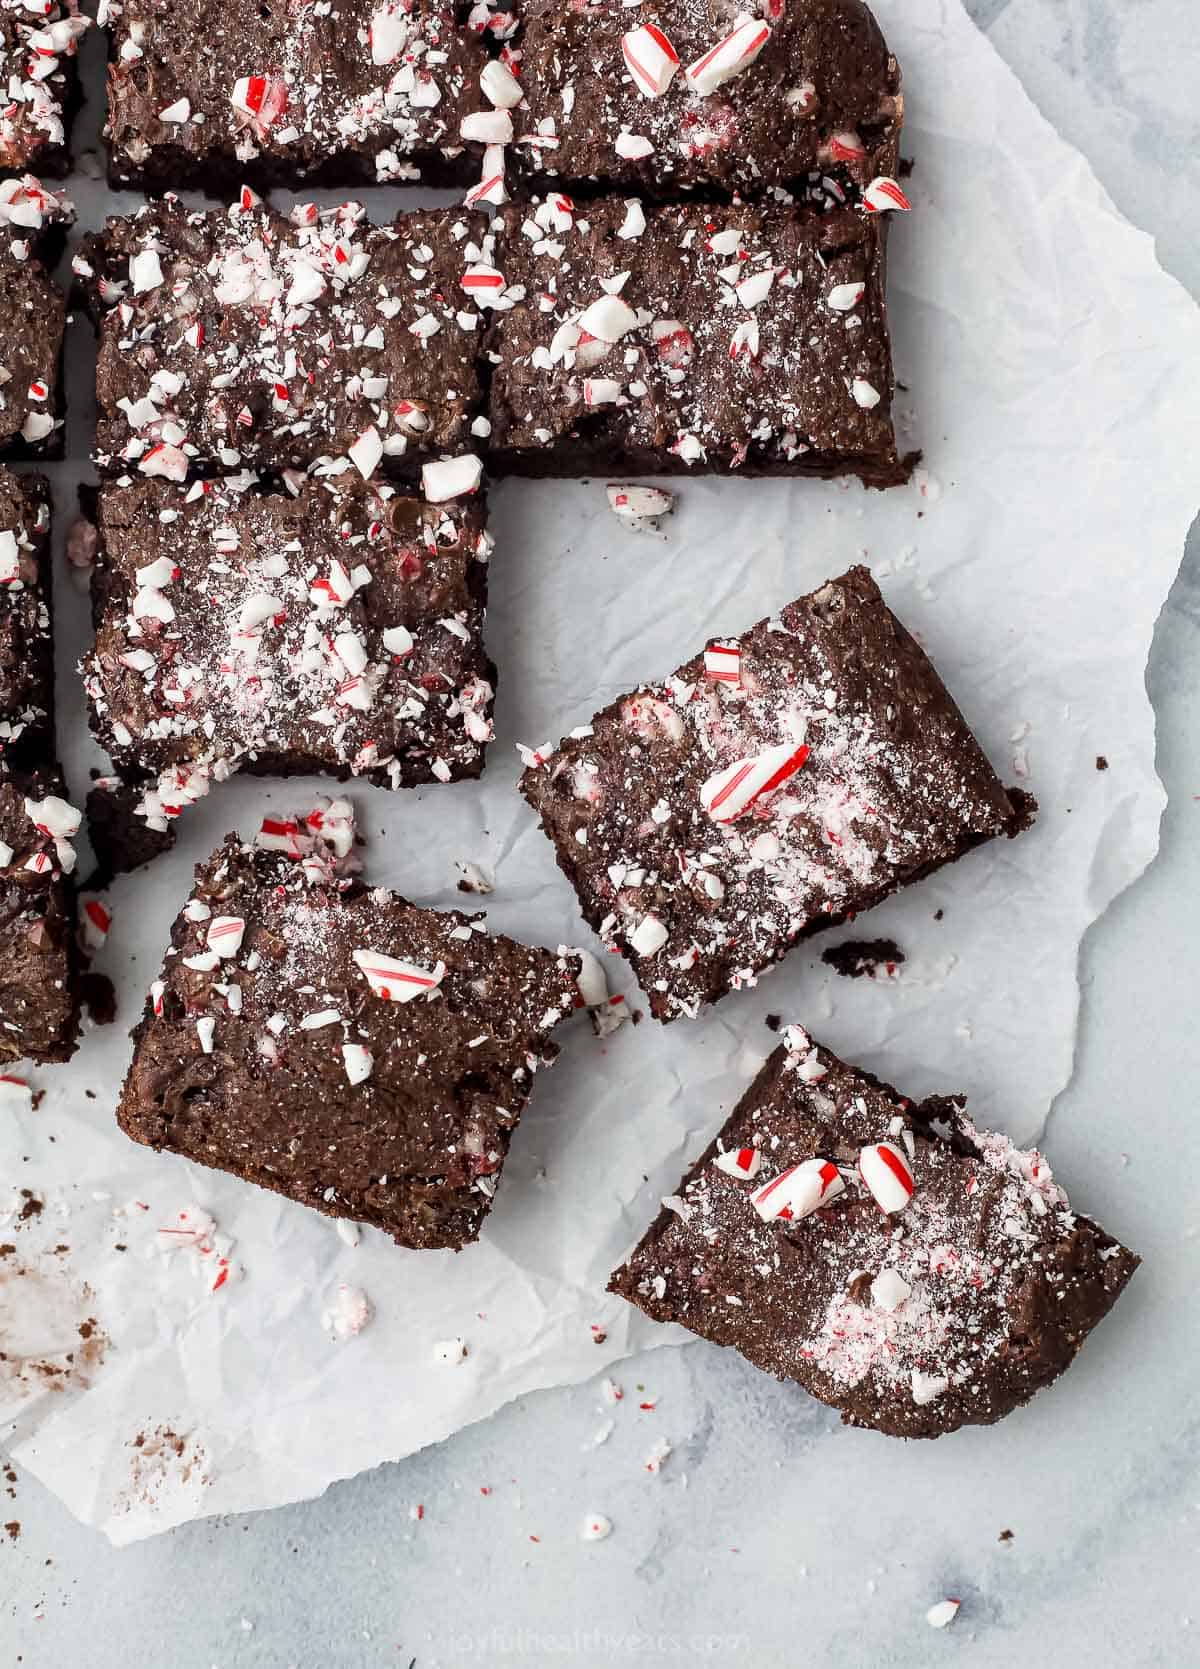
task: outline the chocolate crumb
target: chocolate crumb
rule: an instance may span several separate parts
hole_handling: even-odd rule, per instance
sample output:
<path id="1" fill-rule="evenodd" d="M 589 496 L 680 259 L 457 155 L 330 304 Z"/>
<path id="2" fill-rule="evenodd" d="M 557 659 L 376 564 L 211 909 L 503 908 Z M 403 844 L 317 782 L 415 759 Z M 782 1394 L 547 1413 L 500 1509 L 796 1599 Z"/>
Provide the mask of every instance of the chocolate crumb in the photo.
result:
<path id="1" fill-rule="evenodd" d="M 79 982 L 82 1001 L 92 1022 L 98 1026 L 113 1024 L 117 1015 L 117 1002 L 115 989 L 111 980 L 107 975 L 91 972 L 82 975 Z"/>
<path id="2" fill-rule="evenodd" d="M 20 1538 L 21 1532 L 21 1525 L 19 1521 L 11 1521 L 4 1524 L 3 1528 L 11 1541 L 15 1543 Z"/>
<path id="3" fill-rule="evenodd" d="M 865 975 L 874 978 L 882 968 L 885 977 L 890 977 L 898 966 L 906 961 L 905 953 L 890 939 L 879 939 L 866 941 L 847 941 L 822 951 L 822 961 L 840 975 L 856 979 Z"/>
<path id="4" fill-rule="evenodd" d="M 1097 755 L 1095 763 L 1095 767 L 1097 771 L 1106 771 L 1109 767 L 1109 763 L 1105 755 Z"/>
<path id="5" fill-rule="evenodd" d="M 1006 1543 L 1014 1540 L 1014 1532 L 1010 1529 L 1006 1528 L 1000 1532 L 998 1539 L 999 1543 Z"/>
<path id="6" fill-rule="evenodd" d="M 24 1202 L 18 1214 L 18 1222 L 26 1222 L 40 1215 L 44 1208 L 44 1201 L 38 1198 L 28 1189 L 21 1189 L 21 1195 Z"/>
<path id="7" fill-rule="evenodd" d="M 766 1015 L 765 1022 L 766 1027 L 771 1031 L 776 1033 L 780 1030 L 782 1023 L 782 1016 L 776 1012 Z"/>

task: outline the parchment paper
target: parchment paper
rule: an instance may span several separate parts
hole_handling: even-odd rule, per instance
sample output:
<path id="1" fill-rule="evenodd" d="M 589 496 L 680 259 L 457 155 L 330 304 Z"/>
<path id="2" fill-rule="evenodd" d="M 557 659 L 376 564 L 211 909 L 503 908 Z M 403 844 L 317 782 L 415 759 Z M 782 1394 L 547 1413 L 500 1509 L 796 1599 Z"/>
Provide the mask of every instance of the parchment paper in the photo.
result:
<path id="1" fill-rule="evenodd" d="M 457 905 L 455 859 L 494 866 L 493 926 L 545 943 L 593 943 L 515 785 L 515 742 L 556 738 L 626 686 L 669 670 L 713 633 L 731 633 L 856 561 L 871 565 L 895 610 L 921 637 L 1006 779 L 1033 789 L 1043 810 L 1033 834 L 983 850 L 860 921 L 853 936 L 895 936 L 909 957 L 896 981 L 842 981 L 819 963 L 819 939 L 759 985 L 693 1024 L 627 1026 L 604 1045 L 576 1022 L 558 1066 L 539 1079 L 480 1243 L 458 1255 L 406 1253 L 370 1229 L 352 1247 L 327 1220 L 247 1186 L 129 1144 L 112 1121 L 133 1024 L 195 863 L 230 828 L 252 829 L 266 808 L 302 806 L 329 784 L 230 782 L 192 815 L 175 854 L 113 889 L 114 928 L 100 962 L 119 988 L 119 1025 L 89 1032 L 74 1063 L 30 1075 L 44 1095 L 33 1111 L 0 1107 L 0 1309 L 0 1443 L 85 1519 L 123 1543 L 199 1515 L 269 1506 L 317 1494 L 332 1481 L 442 1438 L 526 1391 L 588 1378 L 631 1349 L 681 1339 L 603 1295 L 604 1281 L 769 1051 L 768 1012 L 803 1020 L 823 1041 L 914 1093 L 967 1089 L 977 1119 L 1033 1140 L 1070 1073 L 1078 998 L 1075 961 L 1084 929 L 1153 857 L 1162 803 L 1143 677 L 1151 634 L 1198 500 L 1200 319 L 1184 292 L 1158 268 L 1150 240 L 1122 221 L 1083 161 L 1045 123 L 956 0 L 876 0 L 879 18 L 905 68 L 914 213 L 893 227 L 891 288 L 903 443 L 924 448 L 925 466 L 912 487 L 879 496 L 853 485 L 684 480 L 677 514 L 658 538 L 624 531 L 607 510 L 602 483 L 506 484 L 495 491 L 490 646 L 501 668 L 497 741 L 484 783 L 399 795 L 355 788 L 371 877 L 430 904 Z M 77 799 L 93 762 L 71 666 L 85 639 L 85 600 L 63 580 L 58 605 L 64 752 Z M 72 463 L 54 467 L 61 539 L 89 444 L 90 332 L 80 323 L 71 335 Z M 212 1293 L 212 1258 L 160 1249 L 156 1229 L 197 1206 L 215 1217 L 236 1277 Z M 361 1335 L 337 1341 L 321 1321 L 342 1282 L 368 1293 L 375 1317 Z M 70 185 L 85 226 L 118 203 L 91 180 Z M 427 198 L 375 191 L 366 197 L 377 217 Z M 436 1360 L 435 1345 L 460 1337 L 469 1351 L 457 1367 Z M 623 965 L 608 957 L 617 985 L 638 1002 Z"/>

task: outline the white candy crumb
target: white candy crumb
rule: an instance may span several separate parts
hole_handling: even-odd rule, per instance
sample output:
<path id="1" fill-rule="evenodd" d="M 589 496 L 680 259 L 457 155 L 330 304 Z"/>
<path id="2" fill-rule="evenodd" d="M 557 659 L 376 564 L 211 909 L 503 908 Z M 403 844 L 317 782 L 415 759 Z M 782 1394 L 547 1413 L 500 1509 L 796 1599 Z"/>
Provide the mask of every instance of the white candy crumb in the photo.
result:
<path id="1" fill-rule="evenodd" d="M 926 1620 L 929 1626 L 938 1629 L 943 1629 L 949 1626 L 955 1619 L 959 1611 L 961 1602 L 953 1598 L 947 1598 L 931 1606 L 926 1613 Z"/>
<path id="2" fill-rule="evenodd" d="M 433 1347 L 433 1358 L 436 1363 L 443 1365 L 460 1365 L 468 1356 L 468 1347 L 461 1337 L 436 1342 Z"/>
<path id="3" fill-rule="evenodd" d="M 589 1513 L 584 1519 L 580 1533 L 582 1539 L 586 1541 L 599 1541 L 605 1539 L 611 1534 L 613 1526 L 611 1520 L 603 1514 L 595 1513 Z"/>
<path id="4" fill-rule="evenodd" d="M 322 1327 L 336 1339 L 344 1340 L 359 1334 L 368 1326 L 373 1317 L 373 1309 L 367 1294 L 361 1289 L 344 1283 L 339 1285 L 332 1300 L 322 1313 Z"/>

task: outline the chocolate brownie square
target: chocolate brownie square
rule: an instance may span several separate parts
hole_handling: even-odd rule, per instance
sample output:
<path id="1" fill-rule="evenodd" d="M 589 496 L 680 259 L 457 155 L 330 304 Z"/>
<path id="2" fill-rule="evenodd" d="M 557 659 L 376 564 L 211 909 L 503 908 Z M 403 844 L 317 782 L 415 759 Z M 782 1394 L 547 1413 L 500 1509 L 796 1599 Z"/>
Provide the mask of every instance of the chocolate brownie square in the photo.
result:
<path id="1" fill-rule="evenodd" d="M 9 766 L 22 767 L 45 762 L 54 755 L 53 653 L 51 607 L 50 507 L 48 482 L 41 476 L 18 476 L 0 466 L 0 755 Z"/>
<path id="2" fill-rule="evenodd" d="M 578 1003 L 579 958 L 486 934 L 479 917 L 425 910 L 346 873 L 353 842 L 352 812 L 344 800 L 307 819 L 267 820 L 255 844 L 231 837 L 196 871 L 196 889 L 175 923 L 170 950 L 135 1033 L 135 1054 L 119 1103 L 119 1123 L 130 1137 L 277 1191 L 327 1214 L 372 1223 L 413 1249 L 459 1248 L 476 1238 L 494 1195 L 511 1136 L 528 1101 L 534 1072 L 558 1054 L 550 1034 Z"/>
<path id="3" fill-rule="evenodd" d="M 525 13 L 520 72 L 525 99 L 516 112 L 517 152 L 523 170 L 543 182 L 560 181 L 569 190 L 583 182 L 666 197 L 689 191 L 761 195 L 773 189 L 803 190 L 819 182 L 853 200 L 876 178 L 894 176 L 903 111 L 899 70 L 868 8 L 857 0 L 773 0 L 744 7 L 690 1 L 668 8 L 653 0 L 579 5 L 570 0 L 532 0 Z"/>
<path id="4" fill-rule="evenodd" d="M 107 134 L 113 187 L 199 189 L 222 195 L 245 180 L 261 186 L 377 184 L 405 180 L 440 186 L 466 183 L 479 166 L 462 124 L 482 103 L 478 80 L 488 58 L 477 29 L 467 26 L 450 0 L 342 0 L 337 7 L 280 0 L 189 0 L 169 6 L 162 0 L 102 0 L 101 18 L 110 28 Z"/>
<path id="5" fill-rule="evenodd" d="M 23 1057 L 42 1062 L 65 1061 L 74 1051 L 78 1025 L 78 993 L 74 895 L 67 878 L 76 862 L 72 839 L 80 824 L 80 813 L 68 804 L 58 767 L 13 768 L 6 756 L 0 758 L 0 1062 Z"/>
<path id="6" fill-rule="evenodd" d="M 993 1424 L 1059 1377 L 1118 1298 L 1140 1261 L 1094 1222 L 1075 1213 L 1045 1159 L 969 1122 L 960 1099 L 939 1097 L 916 1103 L 814 1044 L 800 1026 L 790 1026 L 718 1136 L 684 1178 L 609 1286 L 654 1319 L 677 1322 L 704 1339 L 734 1348 L 755 1366 L 800 1386 L 841 1413 L 846 1423 L 901 1437 L 936 1437 L 967 1424 Z"/>
<path id="7" fill-rule="evenodd" d="M 908 471 L 897 455 L 890 414 L 893 380 L 885 301 L 884 245 L 880 218 L 841 208 L 826 215 L 809 206 L 701 205 L 645 206 L 636 199 L 577 203 L 553 194 L 540 202 L 507 206 L 497 254 L 504 285 L 493 305 L 490 465 L 495 471 L 537 476 L 739 471 L 744 474 L 858 475 L 871 486 L 903 481 Z"/>
<path id="8" fill-rule="evenodd" d="M 1028 812 L 1009 798 L 925 654 L 887 607 L 869 571 L 858 566 L 735 637 L 717 639 L 670 677 L 619 698 L 555 747 L 529 750 L 520 789 L 539 816 L 590 925 L 631 963 L 656 1017 L 667 1022 L 751 984 L 799 939 L 857 914 L 981 842 L 1022 827 Z"/>
<path id="9" fill-rule="evenodd" d="M 55 176 L 67 172 L 67 130 L 80 100 L 76 59 L 78 40 L 91 25 L 91 19 L 54 0 L 5 0 L 0 10 L 0 84 L 6 89 L 6 102 L 0 110 L 0 171 L 21 173 L 31 168 Z"/>
<path id="10" fill-rule="evenodd" d="M 62 457 L 61 356 L 66 317 L 66 300 L 46 269 L 57 257 L 65 228 L 74 215 L 70 204 L 29 175 L 0 181 L 0 454 L 7 459 Z"/>
<path id="11" fill-rule="evenodd" d="M 136 810 L 151 831 L 163 832 L 182 809 L 236 770 L 361 776 L 390 789 L 477 777 L 484 767 L 496 675 L 482 642 L 490 538 L 482 499 L 436 505 L 385 484 L 370 484 L 351 474 L 303 480 L 296 493 L 259 491 L 251 476 L 180 485 L 161 480 L 104 483 L 96 504 L 98 548 L 92 587 L 97 641 L 82 667 L 95 733 L 125 780 L 145 780 Z"/>
<path id="12" fill-rule="evenodd" d="M 321 464 L 328 471 L 413 473 L 423 460 L 464 447 L 482 402 L 477 346 L 491 292 L 475 285 L 477 272 L 490 273 L 491 240 L 484 217 L 455 210 L 413 211 L 380 228 L 367 223 L 357 203 L 326 210 L 303 204 L 284 217 L 247 192 L 227 211 L 190 211 L 174 197 L 145 206 L 83 242 L 73 267 L 99 323 L 97 462 L 106 473 L 129 469 L 173 480 L 247 466 L 279 472 Z"/>

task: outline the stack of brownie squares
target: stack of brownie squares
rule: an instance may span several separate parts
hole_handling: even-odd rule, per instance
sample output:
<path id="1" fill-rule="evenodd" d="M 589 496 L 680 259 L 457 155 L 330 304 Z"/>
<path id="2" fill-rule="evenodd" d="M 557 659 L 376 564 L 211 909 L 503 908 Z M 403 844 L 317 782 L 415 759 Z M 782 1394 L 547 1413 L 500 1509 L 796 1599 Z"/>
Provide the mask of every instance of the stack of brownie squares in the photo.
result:
<path id="1" fill-rule="evenodd" d="M 900 69 L 862 0 L 751 0 L 745 8 L 493 0 L 352 0 L 336 12 L 249 0 L 107 0 L 109 179 L 152 195 L 79 245 L 73 273 L 99 332 L 97 486 L 88 497 L 96 640 L 82 667 L 94 731 L 116 771 L 88 801 L 94 845 L 111 875 L 168 845 L 185 809 L 234 772 L 321 773 L 394 791 L 479 777 L 490 738 L 497 675 L 482 638 L 489 571 L 488 476 L 845 475 L 884 489 L 909 477 L 894 436 L 886 286 L 887 225 L 909 203 L 899 182 Z M 224 844 L 200 867 L 140 1021 L 118 1115 L 126 1133 L 425 1249 L 459 1248 L 478 1236 L 536 1068 L 554 1057 L 553 1031 L 575 1009 L 608 1001 L 597 958 L 488 936 L 478 916 L 427 911 L 363 881 L 351 804 L 338 797 Z M 1000 782 L 933 666 L 859 567 L 749 625 L 740 620 L 558 742 L 525 749 L 521 785 L 594 932 L 629 963 L 657 1022 L 687 1020 L 758 979 L 806 936 L 848 919 L 984 842 L 1027 829 L 1035 808 Z M 853 1423 L 911 1437 L 997 1420 L 1059 1375 L 1122 1290 L 1138 1260 L 1070 1206 L 1042 1158 L 974 1127 L 955 1096 L 915 1104 L 790 1027 L 742 1101 L 610 1284 L 629 1301 L 798 1382 Z M 461 203 L 370 222 L 359 205 L 272 207 L 260 191 L 410 183 L 462 189 Z M 49 692 L 13 691 L 15 733 L 4 760 L 46 762 Z M 26 810 L 59 877 L 70 832 Z M 168 188 L 209 192 L 222 206 L 188 210 Z M 48 778 L 23 803 L 56 805 Z"/>

